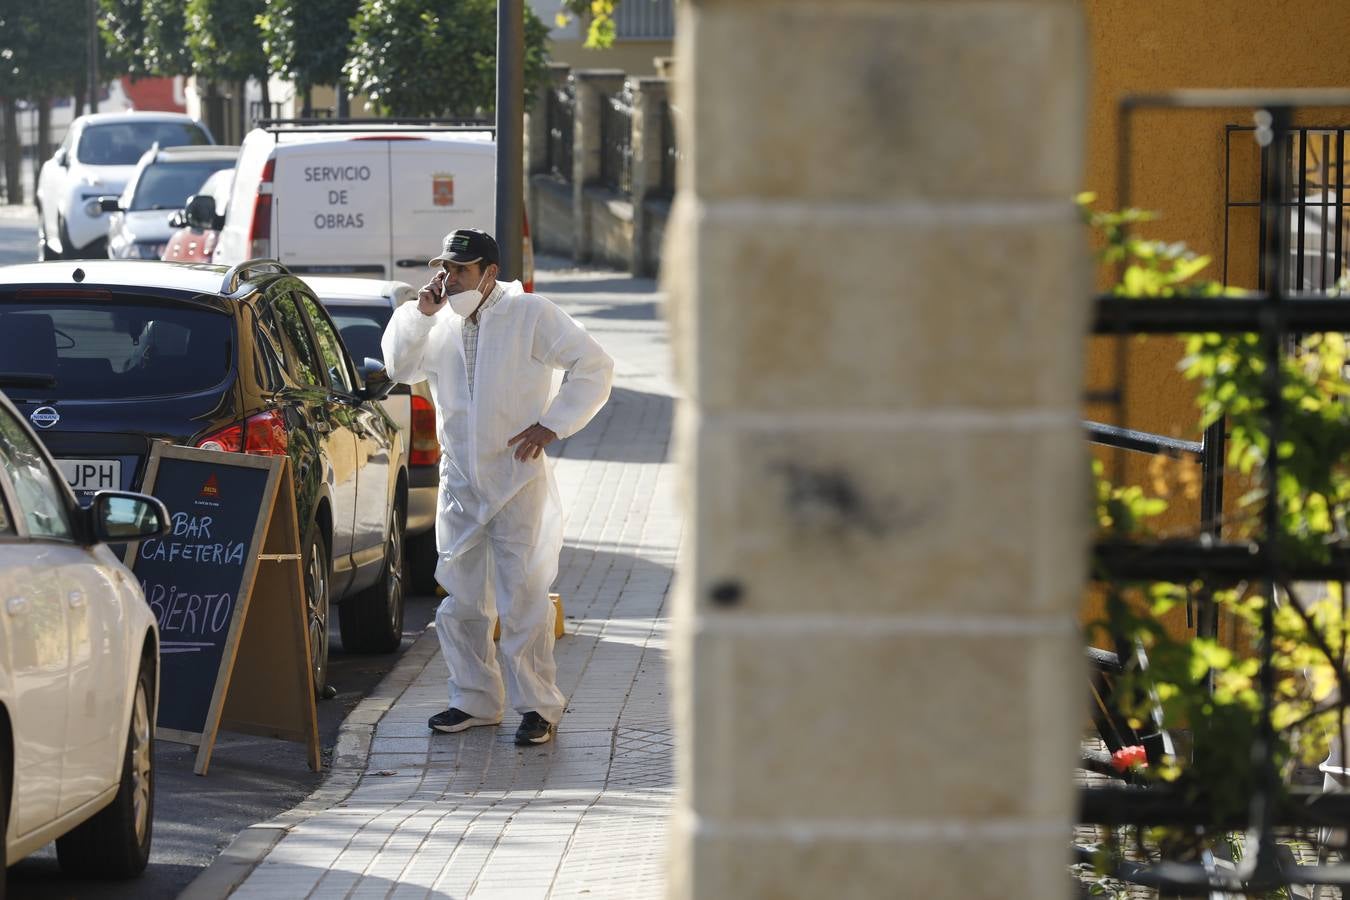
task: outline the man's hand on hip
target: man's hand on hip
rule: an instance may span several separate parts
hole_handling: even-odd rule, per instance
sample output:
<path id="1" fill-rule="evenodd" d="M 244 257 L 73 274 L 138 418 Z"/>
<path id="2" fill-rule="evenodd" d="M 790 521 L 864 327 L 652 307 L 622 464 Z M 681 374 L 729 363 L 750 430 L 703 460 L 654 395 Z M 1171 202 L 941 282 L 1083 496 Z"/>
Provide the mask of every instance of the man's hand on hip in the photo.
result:
<path id="1" fill-rule="evenodd" d="M 557 434 L 550 429 L 535 422 L 507 442 L 508 447 L 517 445 L 514 454 L 515 459 L 523 461 L 527 459 L 537 459 L 546 446 L 557 439 Z"/>

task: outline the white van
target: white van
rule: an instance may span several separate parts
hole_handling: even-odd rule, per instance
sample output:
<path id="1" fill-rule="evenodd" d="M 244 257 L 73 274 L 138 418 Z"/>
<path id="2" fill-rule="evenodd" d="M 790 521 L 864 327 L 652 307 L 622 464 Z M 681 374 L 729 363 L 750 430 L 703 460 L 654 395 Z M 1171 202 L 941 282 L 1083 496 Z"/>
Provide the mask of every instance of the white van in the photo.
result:
<path id="1" fill-rule="evenodd" d="M 346 275 L 419 284 L 426 280 L 427 260 L 435 255 L 444 234 L 458 227 L 495 228 L 495 141 L 491 128 L 473 129 L 462 126 L 357 124 L 315 125 L 271 123 L 248 132 L 243 142 L 223 226 L 211 260 L 218 264 L 233 264 L 252 258 L 278 258 L 292 273 Z"/>

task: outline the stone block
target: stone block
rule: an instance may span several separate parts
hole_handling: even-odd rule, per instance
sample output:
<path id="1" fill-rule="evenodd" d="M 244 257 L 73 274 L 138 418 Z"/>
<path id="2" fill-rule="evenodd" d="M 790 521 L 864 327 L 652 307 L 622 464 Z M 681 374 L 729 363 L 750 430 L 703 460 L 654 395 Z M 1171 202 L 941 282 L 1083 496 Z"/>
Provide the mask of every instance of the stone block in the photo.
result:
<path id="1" fill-rule="evenodd" d="M 679 67 L 677 76 L 692 119 L 690 166 L 684 172 L 701 198 L 754 197 L 875 202 L 919 198 L 990 200 L 997 198 L 1068 197 L 1080 188 L 1083 158 L 1085 34 L 1079 9 L 1071 3 L 756 3 L 707 2 L 687 5 L 678 27 L 683 57 L 701 62 Z"/>
<path id="2" fill-rule="evenodd" d="M 837 615 L 1069 615 L 1076 611 L 1085 574 L 1088 460 L 1079 423 L 1066 415 L 1057 427 L 1021 427 L 992 420 L 981 428 L 954 428 L 917 416 L 912 426 L 793 429 L 788 425 L 757 427 L 703 423 L 697 433 L 694 514 L 699 522 L 718 525 L 694 532 L 699 608 L 718 608 L 713 596 L 721 585 L 734 584 L 741 592 L 734 612 L 771 616 L 807 612 Z"/>
<path id="3" fill-rule="evenodd" d="M 1070 829 L 1066 823 L 1063 835 L 1013 835 L 997 841 L 948 837 L 904 841 L 879 837 L 850 840 L 839 837 L 816 839 L 734 837 L 716 833 L 694 837 L 690 843 L 694 871 L 682 873 L 690 889 L 680 896 L 717 900 L 874 900 L 878 898 L 960 898 L 964 900 L 1050 900 L 1069 897 L 1070 880 L 1065 873 Z"/>
<path id="4" fill-rule="evenodd" d="M 1083 339 L 1088 326 L 1087 245 L 1082 227 L 1067 199 L 1061 208 L 1049 207 L 1028 221 L 1014 214 L 942 218 L 877 218 L 806 210 L 787 219 L 766 206 L 760 215 L 705 206 L 693 224 L 694 284 L 688 299 L 698 304 L 694 394 L 707 410 L 804 411 L 1046 408 L 1076 406 L 1081 392 Z"/>
<path id="5" fill-rule="evenodd" d="M 1055 822 L 1073 808 L 1073 765 L 1078 717 L 1065 712 L 1084 705 L 1081 641 L 1072 628 L 1040 633 L 875 629 L 869 634 L 823 629 L 767 628 L 761 633 L 709 617 L 703 625 L 694 662 L 711 664 L 692 675 L 695 700 L 691 805 L 699 817 L 714 823 L 733 821 L 826 823 L 879 821 L 917 823 Z"/>

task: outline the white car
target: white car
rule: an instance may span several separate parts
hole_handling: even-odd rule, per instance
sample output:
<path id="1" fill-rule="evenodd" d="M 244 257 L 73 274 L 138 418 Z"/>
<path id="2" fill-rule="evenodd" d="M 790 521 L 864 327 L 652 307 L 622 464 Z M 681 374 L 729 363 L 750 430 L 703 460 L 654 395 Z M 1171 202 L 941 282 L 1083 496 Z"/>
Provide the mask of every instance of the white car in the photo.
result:
<path id="1" fill-rule="evenodd" d="M 60 867 L 75 874 L 130 877 L 143 871 L 150 852 L 154 786 L 152 755 L 158 681 L 158 631 L 139 583 L 103 542 L 136 540 L 161 534 L 169 520 L 162 502 L 141 494 L 107 492 L 97 495 L 88 510 L 79 506 L 56 465 L 7 398 L 0 394 L 0 639 L 0 826 L 4 834 L 0 869 L 56 839 Z"/>
<path id="2" fill-rule="evenodd" d="M 232 173 L 239 148 L 235 146 L 210 145 L 206 146 L 153 147 L 143 155 L 123 194 L 117 198 L 102 198 L 102 209 L 113 213 L 108 225 L 108 258 L 160 259 L 164 255 L 168 241 L 176 229 L 175 222 L 190 196 L 195 195 L 212 175 L 223 170 Z"/>
<path id="3" fill-rule="evenodd" d="M 143 154 L 156 144 L 162 147 L 215 143 L 206 126 L 186 115 L 174 113 L 129 112 L 84 115 L 74 121 L 53 157 L 42 164 L 35 193 L 38 216 L 38 259 L 105 258 L 108 227 L 107 213 L 101 207 L 100 198 L 121 195 Z"/>
<path id="4" fill-rule="evenodd" d="M 398 384 L 381 403 L 405 435 L 403 443 L 409 483 L 405 530 L 408 566 L 404 568 L 414 591 L 427 594 L 435 590 L 434 573 L 437 557 L 435 527 L 441 451 L 436 432 L 436 416 L 428 384 L 424 381 L 412 386 Z M 417 290 L 407 283 L 346 277 L 302 276 L 328 311 L 348 352 L 359 368 L 367 357 L 383 362 L 380 340 L 394 309 L 403 302 L 416 302 Z"/>

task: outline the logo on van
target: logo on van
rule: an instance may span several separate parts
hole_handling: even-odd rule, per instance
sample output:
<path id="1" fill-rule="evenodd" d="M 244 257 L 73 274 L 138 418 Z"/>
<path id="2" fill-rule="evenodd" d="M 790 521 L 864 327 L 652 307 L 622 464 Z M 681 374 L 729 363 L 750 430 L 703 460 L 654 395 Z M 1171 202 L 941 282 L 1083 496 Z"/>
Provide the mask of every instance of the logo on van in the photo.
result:
<path id="1" fill-rule="evenodd" d="M 432 177 L 432 194 L 434 206 L 454 206 L 454 174 L 434 173 Z"/>

